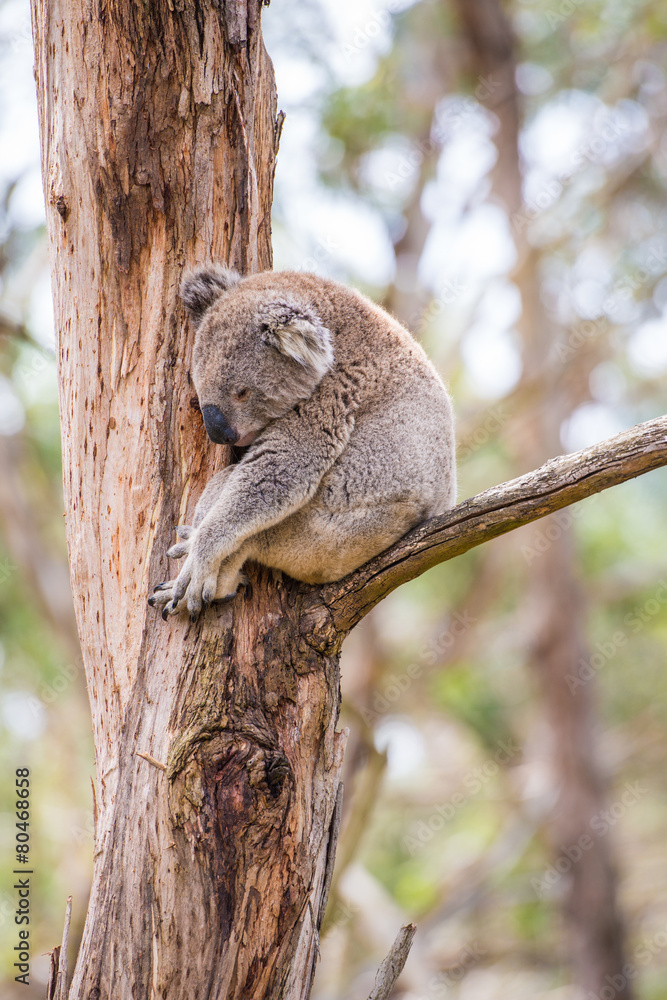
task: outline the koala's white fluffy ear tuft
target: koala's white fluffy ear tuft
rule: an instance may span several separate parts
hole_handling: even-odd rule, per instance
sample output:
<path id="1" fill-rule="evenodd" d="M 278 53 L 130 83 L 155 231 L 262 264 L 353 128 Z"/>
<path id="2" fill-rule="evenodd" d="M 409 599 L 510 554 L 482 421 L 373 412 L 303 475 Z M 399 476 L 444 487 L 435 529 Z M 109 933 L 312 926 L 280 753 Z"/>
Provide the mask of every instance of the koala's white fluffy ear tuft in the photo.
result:
<path id="1" fill-rule="evenodd" d="M 334 358 L 331 334 L 316 314 L 307 308 L 282 302 L 269 303 L 261 312 L 264 325 L 264 341 L 304 367 L 311 369 L 318 381 L 322 379 L 326 373 L 332 366 Z"/>
<path id="2" fill-rule="evenodd" d="M 242 277 L 234 270 L 218 263 L 198 267 L 186 273 L 181 283 L 180 296 L 190 316 L 196 323 L 200 322 L 204 314 L 217 300 L 220 296 L 240 282 Z"/>

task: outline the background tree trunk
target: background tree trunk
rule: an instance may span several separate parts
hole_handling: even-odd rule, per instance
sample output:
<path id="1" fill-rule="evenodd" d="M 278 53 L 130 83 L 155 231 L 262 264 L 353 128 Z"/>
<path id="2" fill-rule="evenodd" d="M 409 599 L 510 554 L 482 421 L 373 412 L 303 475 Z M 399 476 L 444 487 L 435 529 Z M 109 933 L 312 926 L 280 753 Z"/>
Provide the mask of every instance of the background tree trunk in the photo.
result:
<path id="1" fill-rule="evenodd" d="M 617 902 L 617 885 L 611 838 L 596 835 L 593 822 L 606 805 L 604 781 L 594 743 L 595 716 L 591 684 L 572 691 L 567 678 L 576 677 L 586 657 L 583 616 L 585 609 L 577 578 L 572 537 L 554 524 L 558 539 L 537 556 L 527 570 L 533 626 L 527 662 L 537 682 L 547 737 L 542 746 L 550 776 L 554 801 L 546 831 L 558 865 L 564 862 L 566 875 L 562 897 L 574 982 L 588 993 L 600 994 L 611 981 L 622 982 L 616 993 L 618 1000 L 631 1000 L 632 988 L 622 969 L 626 963 L 624 933 Z M 580 401 L 575 395 L 587 386 L 590 369 L 597 359 L 583 351 L 576 358 L 581 370 L 567 380 L 549 364 L 555 332 L 544 307 L 539 274 L 541 253 L 528 242 L 526 225 L 517 224 L 523 202 L 519 147 L 521 97 L 516 82 L 517 53 L 512 28 L 498 0 L 456 0 L 470 48 L 473 66 L 482 79 L 492 79 L 498 88 L 493 107 L 499 124 L 495 139 L 499 156 L 493 174 L 493 191 L 507 210 L 518 254 L 514 280 L 521 294 L 522 314 L 517 325 L 522 338 L 524 366 L 522 386 L 539 385 L 542 404 L 514 442 L 517 463 L 524 464 L 523 473 L 560 451 L 560 425 Z"/>
<path id="2" fill-rule="evenodd" d="M 183 267 L 210 258 L 226 260 L 245 273 L 271 267 L 270 221 L 276 104 L 273 70 L 261 39 L 259 1 L 137 4 L 121 0 L 94 6 L 62 0 L 34 0 L 33 17 L 43 162 L 58 345 L 65 493 L 72 585 L 92 710 L 98 776 L 94 874 L 90 905 L 70 997 L 306 997 L 314 960 L 330 822 L 336 799 L 341 745 L 336 735 L 337 663 L 301 641 L 294 586 L 261 576 L 261 585 L 226 609 L 209 611 L 197 627 L 179 619 L 166 624 L 145 604 L 152 585 L 170 575 L 165 554 L 175 524 L 189 520 L 202 485 L 230 454 L 207 443 L 189 374 L 191 337 L 176 296 Z M 166 772 L 139 755 L 167 765 Z"/>

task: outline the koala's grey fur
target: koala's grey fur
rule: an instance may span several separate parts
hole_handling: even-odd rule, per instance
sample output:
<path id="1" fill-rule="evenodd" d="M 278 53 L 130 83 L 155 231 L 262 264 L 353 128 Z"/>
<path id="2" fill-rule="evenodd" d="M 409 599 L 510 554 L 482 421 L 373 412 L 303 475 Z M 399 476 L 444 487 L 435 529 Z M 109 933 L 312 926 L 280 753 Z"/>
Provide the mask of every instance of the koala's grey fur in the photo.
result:
<path id="1" fill-rule="evenodd" d="M 186 274 L 180 294 L 196 327 L 192 374 L 209 436 L 248 447 L 240 462 L 213 476 L 197 505 L 193 525 L 177 529 L 181 540 L 168 553 L 173 558 L 187 557 L 177 579 L 159 586 L 150 602 L 163 608 L 163 617 L 186 606 L 193 620 L 212 600 L 230 598 L 244 580 L 242 566 L 249 558 L 306 582 L 321 583 L 340 579 L 393 543 L 418 523 L 451 507 L 455 501 L 455 451 L 452 410 L 448 392 L 422 349 L 395 319 L 356 291 L 311 274 L 267 272 L 244 278 L 224 267 L 213 265 Z"/>

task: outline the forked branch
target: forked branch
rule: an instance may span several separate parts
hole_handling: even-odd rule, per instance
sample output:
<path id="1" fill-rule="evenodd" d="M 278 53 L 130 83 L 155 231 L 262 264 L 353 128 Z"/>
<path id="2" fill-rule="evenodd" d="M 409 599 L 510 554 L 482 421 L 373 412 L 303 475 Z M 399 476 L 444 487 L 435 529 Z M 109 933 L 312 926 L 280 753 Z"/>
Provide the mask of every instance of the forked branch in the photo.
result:
<path id="1" fill-rule="evenodd" d="M 312 636 L 326 645 L 343 636 L 383 598 L 400 585 L 418 576 L 433 566 L 459 555 L 482 543 L 554 512 L 587 497 L 667 464 L 667 415 L 643 423 L 582 451 L 552 459 L 535 471 L 485 491 L 461 503 L 443 515 L 429 520 L 407 534 L 396 544 L 342 580 L 319 588 L 318 601 L 320 614 L 314 606 L 311 620 Z M 328 613 L 321 614 L 323 603 Z"/>

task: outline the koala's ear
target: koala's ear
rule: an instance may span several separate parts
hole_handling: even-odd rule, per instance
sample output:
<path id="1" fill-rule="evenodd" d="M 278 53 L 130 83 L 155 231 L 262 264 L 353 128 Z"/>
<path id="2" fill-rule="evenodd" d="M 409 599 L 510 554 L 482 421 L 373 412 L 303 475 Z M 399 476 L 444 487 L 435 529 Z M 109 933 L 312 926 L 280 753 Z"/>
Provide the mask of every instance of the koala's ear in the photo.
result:
<path id="1" fill-rule="evenodd" d="M 263 338 L 265 343 L 275 348 L 301 365 L 312 370 L 319 382 L 333 364 L 333 350 L 331 334 L 316 314 L 307 308 L 285 303 L 270 303 L 262 311 L 262 320 L 264 328 Z"/>
<path id="2" fill-rule="evenodd" d="M 190 317 L 197 323 L 201 320 L 204 314 L 222 294 L 238 284 L 242 277 L 234 270 L 218 264 L 211 264 L 198 267 L 186 273 L 181 283 L 180 294 L 182 300 Z"/>

